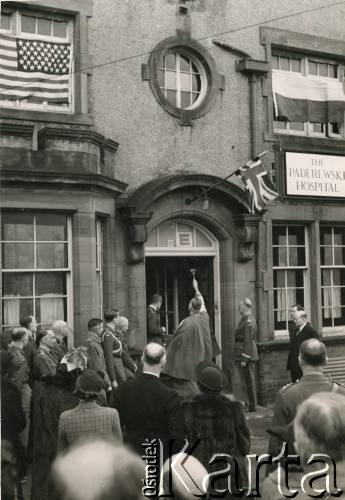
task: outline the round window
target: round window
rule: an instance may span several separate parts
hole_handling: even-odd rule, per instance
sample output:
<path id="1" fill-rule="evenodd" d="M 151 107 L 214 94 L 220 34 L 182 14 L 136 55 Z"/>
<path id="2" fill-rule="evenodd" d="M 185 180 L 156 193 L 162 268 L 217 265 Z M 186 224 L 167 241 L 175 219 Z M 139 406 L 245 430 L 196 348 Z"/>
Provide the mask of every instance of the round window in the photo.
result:
<path id="1" fill-rule="evenodd" d="M 149 80 L 152 91 L 158 102 L 171 114 L 181 118 L 181 125 L 192 125 L 192 120 L 207 113 L 215 103 L 220 89 L 224 89 L 224 77 L 218 73 L 213 59 L 204 46 L 190 38 L 188 33 L 179 32 L 177 37 L 171 37 L 159 43 L 151 53 L 148 64 L 143 64 L 143 79 Z"/>
<path id="2" fill-rule="evenodd" d="M 193 57 L 180 51 L 172 51 L 160 56 L 157 67 L 157 77 L 158 83 L 163 95 L 171 105 L 177 108 L 190 109 L 199 105 L 205 95 L 207 87 L 207 80 L 205 71 L 202 65 Z"/>

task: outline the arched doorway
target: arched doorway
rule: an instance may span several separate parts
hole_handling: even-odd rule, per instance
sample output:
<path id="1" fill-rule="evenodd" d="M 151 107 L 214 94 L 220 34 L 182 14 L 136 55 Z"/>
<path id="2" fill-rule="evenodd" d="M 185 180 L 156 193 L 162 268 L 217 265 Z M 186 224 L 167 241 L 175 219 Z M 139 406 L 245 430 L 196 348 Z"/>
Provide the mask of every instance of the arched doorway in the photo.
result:
<path id="1" fill-rule="evenodd" d="M 149 233 L 148 240 L 145 247 L 146 263 L 146 291 L 148 304 L 153 293 L 160 293 L 163 298 L 161 310 L 161 323 L 166 329 L 169 334 L 173 334 L 179 324 L 188 314 L 188 303 L 195 293 L 192 284 L 193 275 L 191 269 L 195 270 L 195 276 L 204 299 L 218 343 L 221 345 L 221 335 L 219 307 L 220 296 L 219 277 L 219 244 L 215 237 L 205 228 L 196 222 L 184 219 L 172 219 L 160 224 Z"/>

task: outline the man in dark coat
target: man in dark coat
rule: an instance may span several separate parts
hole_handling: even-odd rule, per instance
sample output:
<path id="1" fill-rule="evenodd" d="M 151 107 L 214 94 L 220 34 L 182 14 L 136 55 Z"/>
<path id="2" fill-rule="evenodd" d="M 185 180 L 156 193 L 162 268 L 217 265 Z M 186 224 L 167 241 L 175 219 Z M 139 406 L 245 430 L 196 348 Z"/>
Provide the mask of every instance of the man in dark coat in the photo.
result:
<path id="1" fill-rule="evenodd" d="M 246 411 L 256 411 L 257 402 L 256 383 L 256 377 L 255 368 L 256 362 L 259 358 L 256 343 L 257 326 L 254 318 L 251 313 L 251 303 L 250 299 L 246 298 L 239 302 L 239 310 L 242 317 L 235 332 L 235 359 L 237 374 L 238 374 L 241 388 L 241 393 L 237 395 L 239 400 L 244 401 Z"/>
<path id="2" fill-rule="evenodd" d="M 199 392 L 196 382 L 195 369 L 198 364 L 202 361 L 212 361 L 212 346 L 209 317 L 206 311 L 201 313 L 202 301 L 199 297 L 195 297 L 190 301 L 189 306 L 190 315 L 181 322 L 172 339 L 167 349 L 167 361 L 163 371 L 164 374 L 170 377 L 167 381 L 168 385 L 177 391 L 181 398 L 188 400 Z"/>
<path id="3" fill-rule="evenodd" d="M 290 370 L 292 382 L 295 382 L 301 378 L 303 374 L 299 362 L 299 352 L 301 344 L 306 340 L 312 338 L 318 339 L 318 334 L 307 321 L 307 316 L 305 311 L 301 310 L 299 314 L 295 319 L 296 329 L 295 335 L 290 339 L 290 348 L 287 363 L 287 370 Z"/>
<path id="4" fill-rule="evenodd" d="M 201 393 L 197 395 L 189 402 L 183 403 L 182 407 L 184 416 L 184 423 L 189 445 L 195 444 L 198 439 L 202 440 L 193 451 L 193 456 L 199 460 L 210 473 L 226 469 L 226 463 L 230 463 L 231 485 L 232 494 L 239 488 L 248 486 L 248 481 L 245 456 L 250 452 L 250 431 L 247 425 L 242 405 L 241 403 L 222 396 L 221 391 L 228 385 L 228 380 L 220 368 L 213 362 L 203 361 L 196 366 L 196 377 Z M 228 477 L 220 474 L 213 487 L 219 490 L 228 490 Z M 214 454 L 227 454 L 233 458 L 225 457 L 218 463 L 209 463 Z"/>
<path id="5" fill-rule="evenodd" d="M 165 327 L 160 327 L 160 316 L 159 312 L 162 302 L 162 296 L 158 294 L 154 294 L 151 300 L 151 302 L 146 311 L 147 319 L 147 343 L 154 342 L 163 345 L 166 335 L 166 331 Z"/>
<path id="6" fill-rule="evenodd" d="M 284 387 L 277 392 L 275 406 L 272 423 L 272 427 L 287 427 L 294 419 L 296 415 L 297 409 L 301 403 L 313 394 L 321 392 L 336 392 L 345 396 L 345 388 L 330 379 L 323 374 L 324 369 L 327 363 L 327 357 L 325 345 L 317 339 L 312 338 L 303 342 L 300 347 L 299 360 L 303 376 L 295 383 L 290 384 Z M 273 435 L 269 440 L 268 453 L 273 456 L 277 456 L 281 452 L 282 441 Z M 275 469 L 277 465 L 267 466 L 267 473 Z M 290 450 L 292 455 L 293 450 Z"/>
<path id="7" fill-rule="evenodd" d="M 148 343 L 145 348 L 142 356 L 143 372 L 135 378 L 128 381 L 118 387 L 113 396 L 112 406 L 118 410 L 123 428 L 124 441 L 129 445 L 140 455 L 144 454 L 143 444 L 146 440 L 150 441 L 160 439 L 163 445 L 163 457 L 167 458 L 169 450 L 169 441 L 175 439 L 178 452 L 182 448 L 184 436 L 183 422 L 180 407 L 180 401 L 175 391 L 165 386 L 159 379 L 160 373 L 165 363 L 166 355 L 164 348 L 156 343 Z"/>

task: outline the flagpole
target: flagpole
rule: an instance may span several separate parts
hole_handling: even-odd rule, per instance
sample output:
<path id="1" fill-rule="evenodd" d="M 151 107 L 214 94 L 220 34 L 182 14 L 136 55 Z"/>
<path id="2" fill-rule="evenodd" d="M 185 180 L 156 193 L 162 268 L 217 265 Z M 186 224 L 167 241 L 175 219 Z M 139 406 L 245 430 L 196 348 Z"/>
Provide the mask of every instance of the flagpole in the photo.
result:
<path id="1" fill-rule="evenodd" d="M 242 168 L 243 168 L 248 165 L 247 164 L 242 167 L 238 168 L 227 176 L 219 181 L 218 181 L 207 189 L 202 188 L 202 192 L 203 196 L 207 196 L 208 191 L 209 192 L 217 186 L 234 175 L 239 175 L 240 172 Z M 189 205 L 198 199 L 200 195 L 198 193 L 192 198 L 187 197 L 185 200 L 185 204 Z M 254 162 L 259 160 L 265 155 L 268 153 L 268 150 L 265 150 L 254 158 L 253 160 L 248 160 L 250 161 L 254 161 Z"/>

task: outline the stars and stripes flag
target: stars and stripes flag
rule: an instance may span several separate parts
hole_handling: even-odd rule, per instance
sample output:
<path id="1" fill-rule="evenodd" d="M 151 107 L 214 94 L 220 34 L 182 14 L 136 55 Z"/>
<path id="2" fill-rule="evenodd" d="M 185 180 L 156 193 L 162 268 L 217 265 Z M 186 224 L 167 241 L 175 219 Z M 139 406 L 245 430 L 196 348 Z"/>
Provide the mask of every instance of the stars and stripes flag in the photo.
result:
<path id="1" fill-rule="evenodd" d="M 248 162 L 245 166 L 240 168 L 236 173 L 240 176 L 245 188 L 247 191 L 251 213 L 255 214 L 262 211 L 266 205 L 268 201 L 272 201 L 279 196 L 271 182 L 265 169 L 259 157 Z"/>
<path id="2" fill-rule="evenodd" d="M 71 44 L 20 38 L 0 34 L 0 99 L 19 100 L 29 98 L 39 101 L 46 101 L 50 103 L 70 103 L 70 97 Z"/>

